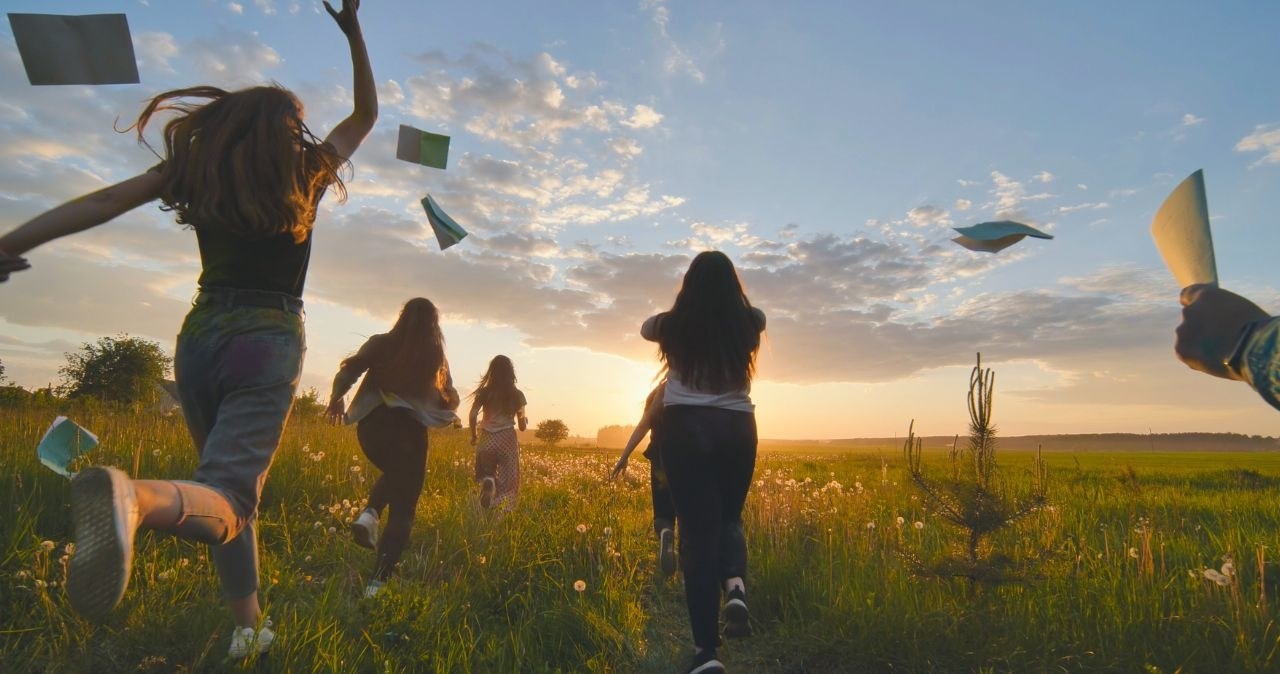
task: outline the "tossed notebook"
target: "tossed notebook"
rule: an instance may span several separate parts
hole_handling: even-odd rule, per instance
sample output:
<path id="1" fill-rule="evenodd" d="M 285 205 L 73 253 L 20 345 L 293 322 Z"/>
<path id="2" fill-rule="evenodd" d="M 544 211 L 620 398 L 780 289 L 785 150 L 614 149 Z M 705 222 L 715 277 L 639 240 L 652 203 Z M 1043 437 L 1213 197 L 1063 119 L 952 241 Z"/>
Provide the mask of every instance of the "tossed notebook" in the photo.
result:
<path id="1" fill-rule="evenodd" d="M 399 132 L 396 157 L 402 160 L 445 170 L 448 156 L 450 137 L 420 130 L 410 126 L 401 124 L 399 128 Z"/>
<path id="2" fill-rule="evenodd" d="M 467 232 L 460 227 L 455 221 L 442 210 L 437 202 L 429 194 L 421 200 L 431 226 L 436 236 L 441 249 L 444 250 L 457 243 L 467 236 Z"/>
<path id="3" fill-rule="evenodd" d="M 1178 185 L 1169 195 L 1158 210 L 1152 222 L 1151 231 L 1154 241 L 1166 264 L 1181 287 L 1204 283 L 1218 285 L 1218 277 L 1212 239 L 1202 170 L 1197 170 Z"/>
<path id="4" fill-rule="evenodd" d="M 30 85 L 91 85 L 136 83 L 140 81 L 127 20 L 124 14 L 66 15 L 9 13 L 8 18 Z"/>
<path id="5" fill-rule="evenodd" d="M 50 469 L 68 478 L 73 477 L 68 467 L 74 459 L 87 453 L 98 445 L 98 437 L 64 416 L 58 416 L 37 445 L 37 454 L 41 463 Z"/>
<path id="6" fill-rule="evenodd" d="M 1028 236 L 1044 239 L 1052 239 L 1053 236 L 1024 224 L 1012 221 L 992 221 L 965 227 L 952 228 L 962 235 L 951 240 L 970 250 L 995 253 L 1014 244 Z"/>

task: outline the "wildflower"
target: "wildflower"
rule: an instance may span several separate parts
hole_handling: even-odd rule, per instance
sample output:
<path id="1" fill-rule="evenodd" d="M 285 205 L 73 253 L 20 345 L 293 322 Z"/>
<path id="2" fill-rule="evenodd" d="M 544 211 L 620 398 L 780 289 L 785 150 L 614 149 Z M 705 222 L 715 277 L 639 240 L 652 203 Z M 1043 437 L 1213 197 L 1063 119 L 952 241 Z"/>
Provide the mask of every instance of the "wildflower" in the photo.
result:
<path id="1" fill-rule="evenodd" d="M 342 504 L 343 508 L 349 508 L 351 507 L 351 503 L 349 499 L 343 499 Z"/>
<path id="2" fill-rule="evenodd" d="M 575 581 L 574 585 L 574 589 L 579 593 L 584 592 L 586 588 L 586 584 L 584 580 L 579 579 Z"/>
<path id="3" fill-rule="evenodd" d="M 483 565 L 487 564 L 487 557 L 484 554 L 478 555 L 476 559 L 478 564 Z"/>
<path id="4" fill-rule="evenodd" d="M 160 456 L 161 452 L 161 450 L 157 448 L 153 450 L 152 454 L 154 455 L 152 456 Z"/>
<path id="5" fill-rule="evenodd" d="M 316 520 L 313 524 L 313 528 L 320 528 L 323 526 L 322 522 Z"/>
<path id="6" fill-rule="evenodd" d="M 874 521 L 868 521 L 866 524 L 866 528 L 869 530 L 873 530 L 877 527 Z"/>
<path id="7" fill-rule="evenodd" d="M 916 530 L 922 530 L 924 527 L 924 523 L 921 521 L 916 521 L 913 525 Z"/>
<path id="8" fill-rule="evenodd" d="M 55 546 L 54 542 L 50 540 L 45 540 L 41 542 L 41 546 L 44 551 L 48 551 L 52 550 Z"/>
<path id="9" fill-rule="evenodd" d="M 588 528 L 586 524 L 580 522 L 576 527 L 577 532 L 581 534 L 586 532 Z"/>
<path id="10" fill-rule="evenodd" d="M 1227 561 L 1221 566 L 1221 574 L 1229 579 L 1230 578 L 1235 576 L 1235 568 L 1231 559 L 1227 557 Z"/>
<path id="11" fill-rule="evenodd" d="M 1136 547 L 1130 547 L 1128 551 L 1129 557 L 1135 559 L 1139 559 L 1139 553 Z"/>
<path id="12" fill-rule="evenodd" d="M 16 578 L 20 580 L 25 579 L 29 576 L 29 572 L 25 570 L 19 570 L 15 575 Z"/>
<path id="13" fill-rule="evenodd" d="M 169 580 L 172 575 L 172 570 L 166 570 L 157 575 L 160 580 Z"/>
<path id="14" fill-rule="evenodd" d="M 1207 568 L 1202 573 L 1204 577 L 1220 586 L 1228 586 L 1232 581 L 1226 576 L 1213 569 Z"/>
<path id="15" fill-rule="evenodd" d="M 68 555 L 73 554 L 75 550 L 75 544 L 69 541 L 64 547 L 65 553 Z"/>
<path id="16" fill-rule="evenodd" d="M 905 518 L 899 515 L 896 519 L 896 526 L 900 528 L 905 524 Z"/>
<path id="17" fill-rule="evenodd" d="M 350 468 L 350 472 L 354 473 L 358 473 L 362 470 L 360 466 L 358 465 L 352 465 Z"/>
<path id="18" fill-rule="evenodd" d="M 45 581 L 40 579 L 36 579 L 35 584 L 37 588 L 43 588 L 47 585 Z"/>
<path id="19" fill-rule="evenodd" d="M 610 527 L 604 527 L 603 532 L 604 536 L 611 536 L 613 532 L 612 528 Z"/>
<path id="20" fill-rule="evenodd" d="M 327 531 L 330 535 L 336 533 L 336 528 L 332 526 L 328 527 Z"/>
<path id="21" fill-rule="evenodd" d="M 180 559 L 179 565 L 181 568 L 185 568 L 189 566 L 190 562 L 188 558 L 184 557 Z"/>

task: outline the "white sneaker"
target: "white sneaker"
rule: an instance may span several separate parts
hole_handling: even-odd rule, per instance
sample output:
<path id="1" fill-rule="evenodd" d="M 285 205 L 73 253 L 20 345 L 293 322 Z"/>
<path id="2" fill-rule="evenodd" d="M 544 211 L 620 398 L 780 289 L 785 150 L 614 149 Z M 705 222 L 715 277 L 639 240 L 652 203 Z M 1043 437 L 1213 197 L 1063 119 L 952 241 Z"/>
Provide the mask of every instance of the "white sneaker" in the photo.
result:
<path id="1" fill-rule="evenodd" d="M 364 548 L 376 549 L 379 523 L 376 512 L 365 508 L 351 525 L 353 537 L 356 543 Z"/>
<path id="2" fill-rule="evenodd" d="M 128 583 L 133 559 L 133 545 L 139 521 L 139 514 L 133 485 L 127 474 L 115 468 L 96 466 L 81 471 L 71 483 L 71 511 L 76 549 L 68 564 L 66 587 L 70 602 L 78 613 L 90 620 L 102 620 L 121 601 Z"/>
<path id="3" fill-rule="evenodd" d="M 242 659 L 252 655 L 260 655 L 266 653 L 275 639 L 275 634 L 272 629 L 273 624 L 270 619 L 265 619 L 261 628 L 247 627 L 239 627 L 234 630 L 227 657 L 234 659 Z"/>
<path id="4" fill-rule="evenodd" d="M 371 580 L 366 586 L 363 595 L 363 597 L 367 599 L 375 597 L 382 592 L 386 585 L 385 581 Z"/>

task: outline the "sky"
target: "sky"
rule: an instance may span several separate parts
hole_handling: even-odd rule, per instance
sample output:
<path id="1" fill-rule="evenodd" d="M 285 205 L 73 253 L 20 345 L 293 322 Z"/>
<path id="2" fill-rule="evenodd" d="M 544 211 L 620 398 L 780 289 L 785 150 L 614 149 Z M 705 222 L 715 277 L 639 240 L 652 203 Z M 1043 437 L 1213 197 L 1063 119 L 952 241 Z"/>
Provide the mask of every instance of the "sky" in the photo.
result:
<path id="1" fill-rule="evenodd" d="M 440 306 L 453 376 L 465 395 L 496 353 L 512 357 L 532 421 L 561 418 L 576 435 L 635 421 L 659 367 L 655 348 L 637 335 L 645 317 L 669 308 L 692 254 L 718 248 L 734 259 L 751 301 L 768 314 L 768 328 L 752 392 L 761 438 L 904 436 L 909 422 L 929 436 L 965 432 L 968 373 L 977 352 L 996 373 L 995 422 L 1004 434 L 1209 431 L 1280 435 L 1280 416 L 1246 386 L 1193 373 L 1172 355 L 1179 289 L 1150 241 L 1150 219 L 1171 188 L 1192 172 L 1204 168 L 1221 284 L 1279 312 L 1280 94 L 1273 77 L 1280 68 L 1280 4 L 1180 2 L 890 3 L 631 0 L 615 2 L 365 2 L 360 12 L 379 92 L 380 120 L 353 160 L 348 201 L 326 198 L 317 221 L 306 293 L 308 344 L 302 385 L 326 393 L 339 361 L 392 322 L 404 300 L 424 295 Z M 0 31 L 0 227 L 5 232 L 51 206 L 146 170 L 156 158 L 123 129 L 155 92 L 198 84 L 237 88 L 275 80 L 300 95 L 312 130 L 322 136 L 351 111 L 351 69 L 345 40 L 318 2 L 307 0 L 60 1 L 64 14 L 127 13 L 142 83 L 96 87 L 28 85 L 8 23 Z M 125 333 L 158 341 L 170 352 L 200 269 L 194 236 L 153 205 L 30 253 L 31 268 L 0 287 L 0 357 L 11 380 L 29 388 L 56 382 L 65 354 L 101 336 Z M 961 249 L 951 228 L 994 219 L 1017 219 L 1055 235 L 1053 240 L 1028 239 L 994 256 Z M 408 164 L 393 156 L 400 123 L 452 137 L 447 171 Z M 440 252 L 418 201 L 429 192 L 471 236 Z M 45 0 L 3 0 L 5 12 L 48 12 Z"/>

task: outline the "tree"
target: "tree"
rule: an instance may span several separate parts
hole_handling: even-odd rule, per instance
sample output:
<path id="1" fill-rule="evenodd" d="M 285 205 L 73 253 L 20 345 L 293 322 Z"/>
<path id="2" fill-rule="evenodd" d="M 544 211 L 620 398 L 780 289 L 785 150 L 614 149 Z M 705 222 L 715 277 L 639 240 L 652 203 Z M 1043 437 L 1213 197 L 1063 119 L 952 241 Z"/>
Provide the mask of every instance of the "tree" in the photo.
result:
<path id="1" fill-rule="evenodd" d="M 160 395 L 159 385 L 170 370 L 172 358 L 166 355 L 158 343 L 122 334 L 118 338 L 102 337 L 95 343 L 85 343 L 79 351 L 66 354 L 67 364 L 58 370 L 63 382 L 61 388 L 69 398 L 92 397 L 104 401 L 129 404 L 154 404 Z"/>
<path id="2" fill-rule="evenodd" d="M 325 406 L 319 402 L 319 393 L 315 387 L 310 387 L 300 394 L 295 396 L 292 413 L 295 418 L 311 418 L 318 417 L 324 412 Z"/>
<path id="3" fill-rule="evenodd" d="M 562 421 L 558 419 L 550 419 L 539 422 L 535 431 L 535 437 L 547 444 L 553 446 L 558 442 L 567 438 L 569 434 L 569 430 L 566 424 Z"/>
<path id="4" fill-rule="evenodd" d="M 3 385 L 5 381 L 5 368 L 2 360 L 0 360 L 0 385 Z"/>
<path id="5" fill-rule="evenodd" d="M 631 425 L 610 425 L 599 428 L 597 432 L 597 447 L 604 448 L 624 448 L 635 427 Z"/>

